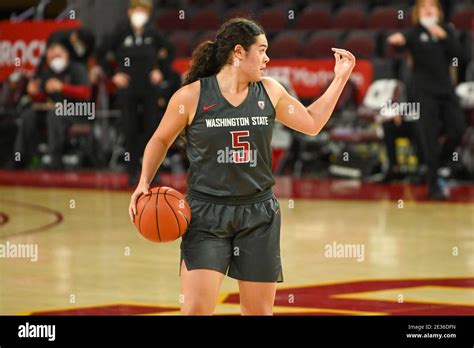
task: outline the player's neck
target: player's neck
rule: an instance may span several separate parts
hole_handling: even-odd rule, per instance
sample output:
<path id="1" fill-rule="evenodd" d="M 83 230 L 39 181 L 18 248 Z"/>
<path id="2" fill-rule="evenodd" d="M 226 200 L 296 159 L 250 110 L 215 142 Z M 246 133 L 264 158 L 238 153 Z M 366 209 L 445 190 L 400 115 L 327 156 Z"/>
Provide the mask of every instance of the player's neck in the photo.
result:
<path id="1" fill-rule="evenodd" d="M 216 76 L 221 92 L 231 94 L 237 94 L 242 92 L 246 90 L 250 81 L 243 79 L 241 75 L 236 68 L 230 65 L 229 66 L 225 65 L 219 72 Z"/>

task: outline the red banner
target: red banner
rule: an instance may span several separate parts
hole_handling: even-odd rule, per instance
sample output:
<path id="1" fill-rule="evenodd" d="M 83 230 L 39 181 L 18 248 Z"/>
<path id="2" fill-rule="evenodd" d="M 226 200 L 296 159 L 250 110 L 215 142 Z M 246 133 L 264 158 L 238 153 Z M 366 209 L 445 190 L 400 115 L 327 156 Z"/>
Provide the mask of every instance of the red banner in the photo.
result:
<path id="1" fill-rule="evenodd" d="M 13 70 L 27 71 L 33 71 L 39 62 L 41 56 L 44 52 L 47 39 L 52 32 L 63 29 L 79 27 L 81 23 L 76 20 L 69 20 L 65 21 L 25 21 L 16 23 L 8 21 L 0 21 L 0 81 L 4 81 Z"/>
<path id="2" fill-rule="evenodd" d="M 272 59 L 267 65 L 265 75 L 273 77 L 281 80 L 290 82 L 300 98 L 317 98 L 322 92 L 323 88 L 327 86 L 334 77 L 334 59 L 311 60 L 307 59 Z M 373 79 L 372 63 L 368 60 L 358 60 L 351 77 L 351 79 L 357 87 L 357 91 L 358 101 L 361 101 Z M 189 59 L 177 59 L 174 63 L 174 68 L 179 72 L 183 74 L 189 69 Z"/>

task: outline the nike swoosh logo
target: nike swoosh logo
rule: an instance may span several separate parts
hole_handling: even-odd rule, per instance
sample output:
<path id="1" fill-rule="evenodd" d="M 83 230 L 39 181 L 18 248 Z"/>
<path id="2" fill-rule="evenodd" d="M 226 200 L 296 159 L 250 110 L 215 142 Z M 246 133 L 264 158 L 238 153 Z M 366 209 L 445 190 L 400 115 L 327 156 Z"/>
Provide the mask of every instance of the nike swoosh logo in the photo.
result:
<path id="1" fill-rule="evenodd" d="M 206 111 L 218 105 L 217 103 L 215 104 L 214 104 L 207 106 L 203 106 L 203 110 Z"/>

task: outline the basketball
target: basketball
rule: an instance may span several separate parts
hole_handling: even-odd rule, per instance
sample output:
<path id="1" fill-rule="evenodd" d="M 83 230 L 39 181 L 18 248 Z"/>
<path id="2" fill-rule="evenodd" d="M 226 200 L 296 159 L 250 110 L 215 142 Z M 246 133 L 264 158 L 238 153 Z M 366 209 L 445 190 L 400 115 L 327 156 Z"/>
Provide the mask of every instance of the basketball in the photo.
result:
<path id="1" fill-rule="evenodd" d="M 161 243 L 174 241 L 180 237 L 187 231 L 191 217 L 190 208 L 184 196 L 173 188 L 163 186 L 150 189 L 151 195 L 142 195 L 137 202 L 137 214 L 134 222 L 141 235 L 148 240 L 158 243 Z"/>

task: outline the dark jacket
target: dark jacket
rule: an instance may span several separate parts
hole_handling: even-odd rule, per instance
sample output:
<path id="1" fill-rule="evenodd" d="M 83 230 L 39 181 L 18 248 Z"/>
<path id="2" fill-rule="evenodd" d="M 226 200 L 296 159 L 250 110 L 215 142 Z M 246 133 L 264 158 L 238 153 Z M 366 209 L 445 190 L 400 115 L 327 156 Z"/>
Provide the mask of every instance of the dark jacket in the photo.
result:
<path id="1" fill-rule="evenodd" d="M 160 69 L 166 76 L 166 70 L 171 69 L 171 63 L 174 58 L 174 48 L 153 26 L 150 21 L 145 27 L 142 36 L 134 33 L 129 21 L 118 26 L 118 29 L 114 33 L 104 40 L 104 44 L 98 49 L 97 54 L 98 59 L 104 70 L 112 75 L 118 72 L 124 72 L 130 76 L 130 88 L 137 90 L 148 91 L 150 86 L 149 75 L 151 71 L 156 68 Z M 117 64 L 115 69 L 110 70 L 105 58 L 108 52 L 112 52 Z M 165 58 L 159 57 L 160 49 L 165 49 L 166 54 Z"/>
<path id="2" fill-rule="evenodd" d="M 35 101 L 46 101 L 48 98 L 54 102 L 63 102 L 63 100 L 74 101 L 88 101 L 91 97 L 91 89 L 86 68 L 81 63 L 71 60 L 67 68 L 63 72 L 58 74 L 51 70 L 47 64 L 45 63 L 39 67 L 36 73 L 36 77 L 40 79 L 41 92 L 37 96 L 32 96 Z M 63 82 L 63 86 L 62 91 L 53 93 L 46 93 L 45 88 L 46 83 L 50 78 L 55 78 Z"/>
<path id="3" fill-rule="evenodd" d="M 442 27 L 447 33 L 447 38 L 440 40 L 432 37 L 430 33 L 427 29 L 420 25 L 411 28 L 404 32 L 406 42 L 406 46 L 412 55 L 414 63 L 412 82 L 412 88 L 414 93 L 428 93 L 434 95 L 439 95 L 452 94 L 454 90 L 449 70 L 454 58 L 458 58 L 458 62 L 462 60 L 462 48 L 455 36 L 454 30 L 448 25 L 443 24 Z"/>

